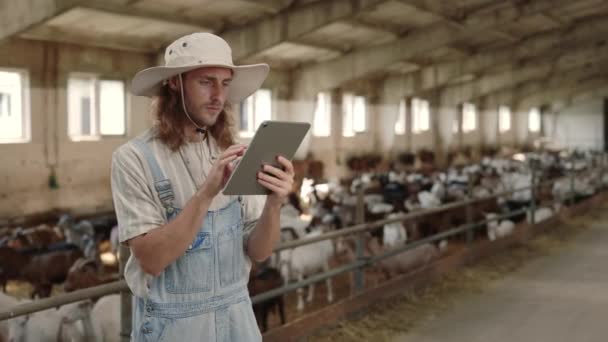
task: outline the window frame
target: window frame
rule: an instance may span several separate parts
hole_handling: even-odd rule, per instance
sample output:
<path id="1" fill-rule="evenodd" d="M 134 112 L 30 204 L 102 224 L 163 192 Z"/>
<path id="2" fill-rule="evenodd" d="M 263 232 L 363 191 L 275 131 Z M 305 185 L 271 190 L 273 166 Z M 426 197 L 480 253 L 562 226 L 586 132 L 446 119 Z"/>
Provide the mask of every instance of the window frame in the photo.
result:
<path id="1" fill-rule="evenodd" d="M 120 138 L 125 138 L 128 134 L 128 108 L 127 83 L 124 79 L 115 77 L 103 77 L 99 74 L 95 73 L 81 72 L 71 72 L 67 74 L 66 83 L 67 131 L 68 138 L 73 142 L 88 141 L 99 141 L 103 139 Z M 93 132 L 89 135 L 72 135 L 70 132 L 70 121 L 72 117 L 70 110 L 70 102 L 69 83 L 72 78 L 88 78 L 92 79 L 93 85 L 93 117 L 92 122 L 94 123 L 93 128 Z M 101 134 L 101 81 L 117 81 L 123 83 L 123 107 L 124 133 L 120 134 Z"/>
<path id="2" fill-rule="evenodd" d="M 419 134 L 430 131 L 431 126 L 430 109 L 430 103 L 427 99 L 417 97 L 413 97 L 410 101 L 410 111 L 412 118 L 412 133 Z M 418 112 L 417 108 L 423 108 L 426 107 L 426 114 L 424 118 L 426 120 L 421 120 L 422 112 Z M 416 102 L 419 102 L 421 105 L 424 104 L 424 106 L 415 106 Z M 425 124 L 423 128 L 421 123 L 424 121 Z"/>
<path id="3" fill-rule="evenodd" d="M 342 136 L 347 138 L 357 136 L 355 135 L 363 134 L 369 131 L 368 106 L 368 102 L 367 97 L 362 95 L 358 95 L 353 92 L 344 92 L 342 95 Z M 355 111 L 356 105 L 356 101 L 360 99 L 363 101 L 363 130 L 356 130 L 356 121 L 355 123 L 356 115 Z M 350 120 L 347 120 L 348 112 L 350 108 Z M 344 99 L 348 97 L 352 98 L 349 102 Z M 346 127 L 348 126 L 347 122 L 350 122 L 350 127 Z"/>
<path id="4" fill-rule="evenodd" d="M 475 132 L 478 128 L 478 114 L 477 107 L 474 103 L 470 102 L 464 102 L 461 106 L 461 115 L 462 119 L 460 125 L 461 132 L 464 134 Z M 466 114 L 470 113 L 469 108 L 473 109 L 472 113 L 473 113 L 472 119 L 473 124 L 470 128 L 467 124 L 469 120 L 467 120 L 467 116 Z"/>
<path id="5" fill-rule="evenodd" d="M 315 98 L 315 106 L 313 116 L 313 128 L 312 132 L 314 137 L 324 138 L 331 136 L 332 126 L 332 97 L 330 92 L 318 92 Z M 324 107 L 325 111 L 325 117 L 326 121 L 320 125 L 325 125 L 324 132 L 319 133 L 318 129 L 319 125 L 318 121 L 317 114 L 320 109 L 321 98 L 325 97 Z"/>
<path id="6" fill-rule="evenodd" d="M 506 133 L 512 130 L 512 112 L 510 107 L 506 105 L 500 105 L 498 108 L 498 132 L 501 133 Z M 508 115 L 508 121 L 507 119 L 508 124 L 506 128 L 503 127 L 503 116 L 506 108 Z"/>
<path id="7" fill-rule="evenodd" d="M 542 115 L 541 108 L 539 107 L 531 107 L 528 111 L 527 124 L 528 132 L 535 133 L 540 133 L 542 130 Z M 535 130 L 533 130 L 531 126 L 531 122 L 532 112 L 535 111 L 538 119 L 537 122 L 539 127 Z"/>
<path id="8" fill-rule="evenodd" d="M 398 136 L 406 135 L 408 126 L 407 123 L 408 106 L 407 99 L 404 98 L 399 101 L 397 108 L 397 118 L 395 122 L 394 129 L 393 131 L 395 135 L 400 135 Z"/>
<path id="9" fill-rule="evenodd" d="M 6 67 L 1 66 L 0 69 L 1 72 L 16 73 L 20 75 L 21 91 L 20 89 L 21 101 L 21 138 L 2 138 L 0 135 L 0 145 L 7 144 L 20 144 L 29 143 L 32 141 L 31 128 L 31 113 L 30 90 L 30 75 L 29 70 L 24 68 Z"/>
<path id="10" fill-rule="evenodd" d="M 257 117 L 257 111 L 256 107 L 257 95 L 259 91 L 268 91 L 270 95 L 270 107 L 269 120 L 272 120 L 274 116 L 273 114 L 274 104 L 273 106 L 274 99 L 273 101 L 274 91 L 270 88 L 259 88 L 258 90 L 239 103 L 239 109 L 238 136 L 241 138 L 252 138 L 255 133 L 256 128 L 257 130 L 256 122 L 259 121 Z M 248 105 L 248 101 L 253 101 L 252 106 L 253 112 L 252 117 L 253 123 L 250 125 L 248 124 L 247 130 L 242 130 L 242 126 L 243 120 L 242 121 L 244 107 Z"/>

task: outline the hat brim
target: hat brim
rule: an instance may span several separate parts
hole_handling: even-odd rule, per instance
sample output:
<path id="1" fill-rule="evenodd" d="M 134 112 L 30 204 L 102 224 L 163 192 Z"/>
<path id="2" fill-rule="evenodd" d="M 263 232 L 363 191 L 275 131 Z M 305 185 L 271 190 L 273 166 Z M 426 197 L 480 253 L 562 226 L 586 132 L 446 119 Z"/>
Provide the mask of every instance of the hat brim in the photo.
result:
<path id="1" fill-rule="evenodd" d="M 233 74 L 228 97 L 228 101 L 234 104 L 240 102 L 252 94 L 261 87 L 269 72 L 269 66 L 266 64 L 257 64 L 236 66 L 224 64 L 199 64 L 201 63 L 176 67 L 158 66 L 145 69 L 137 73 L 133 79 L 131 86 L 131 92 L 136 95 L 152 97 L 159 95 L 163 81 L 182 73 L 201 68 L 208 67 L 218 67 L 227 68 L 233 70 Z"/>

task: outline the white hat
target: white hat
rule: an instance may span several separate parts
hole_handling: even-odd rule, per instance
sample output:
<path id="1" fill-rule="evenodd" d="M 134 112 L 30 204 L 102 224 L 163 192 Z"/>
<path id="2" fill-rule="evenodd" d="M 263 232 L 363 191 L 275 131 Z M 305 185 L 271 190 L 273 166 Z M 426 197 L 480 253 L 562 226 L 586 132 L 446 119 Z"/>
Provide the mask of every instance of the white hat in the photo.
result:
<path id="1" fill-rule="evenodd" d="M 204 67 L 223 67 L 233 70 L 233 77 L 230 86 L 228 101 L 232 103 L 238 103 L 256 91 L 262 84 L 269 72 L 269 66 L 265 64 L 258 64 L 237 66 L 233 65 L 231 48 L 225 40 L 218 36 L 210 33 L 194 33 L 177 39 L 166 48 L 164 57 L 165 65 L 145 69 L 137 73 L 132 82 L 131 89 L 134 94 L 151 97 L 159 94 L 162 82 L 178 74 Z"/>

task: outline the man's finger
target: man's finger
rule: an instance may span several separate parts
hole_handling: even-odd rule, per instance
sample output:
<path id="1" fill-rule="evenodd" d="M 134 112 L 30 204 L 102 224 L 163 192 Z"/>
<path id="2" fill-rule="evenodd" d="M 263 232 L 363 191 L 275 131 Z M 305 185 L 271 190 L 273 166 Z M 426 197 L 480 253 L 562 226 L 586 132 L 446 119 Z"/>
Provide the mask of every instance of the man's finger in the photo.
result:
<path id="1" fill-rule="evenodd" d="M 230 163 L 231 162 L 237 159 L 239 157 L 236 155 L 232 155 L 220 160 L 219 163 L 220 166 L 223 167 Z"/>
<path id="2" fill-rule="evenodd" d="M 278 156 L 277 159 L 285 168 L 285 172 L 288 174 L 293 176 L 295 174 L 294 170 L 293 165 L 288 159 L 282 156 Z"/>
<path id="3" fill-rule="evenodd" d="M 258 179 L 258 183 L 275 193 L 279 194 L 283 194 L 284 192 L 284 190 L 262 179 Z"/>
<path id="4" fill-rule="evenodd" d="M 262 172 L 259 172 L 258 174 L 258 178 L 266 181 L 279 187 L 283 187 L 285 183 L 286 182 L 282 180 L 272 176 L 266 174 Z"/>
<path id="5" fill-rule="evenodd" d="M 243 148 L 239 149 L 227 150 L 220 156 L 220 160 L 224 160 L 232 156 L 240 156 L 244 153 L 245 149 L 246 148 Z"/>
<path id="6" fill-rule="evenodd" d="M 282 170 L 271 165 L 263 165 L 262 168 L 263 171 L 271 174 L 283 180 L 288 180 L 289 176 Z"/>

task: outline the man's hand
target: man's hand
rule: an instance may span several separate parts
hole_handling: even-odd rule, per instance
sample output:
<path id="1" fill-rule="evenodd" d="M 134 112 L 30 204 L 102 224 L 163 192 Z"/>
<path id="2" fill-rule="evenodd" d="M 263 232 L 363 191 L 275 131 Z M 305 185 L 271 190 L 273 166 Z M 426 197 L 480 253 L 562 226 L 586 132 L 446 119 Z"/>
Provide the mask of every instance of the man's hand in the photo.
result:
<path id="1" fill-rule="evenodd" d="M 278 168 L 271 165 L 263 165 L 261 171 L 259 171 L 257 177 L 258 183 L 272 192 L 267 199 L 270 203 L 278 206 L 282 205 L 285 199 L 292 190 L 294 181 L 294 169 L 291 161 L 281 156 L 277 156 L 277 160 L 283 169 Z"/>
<path id="2" fill-rule="evenodd" d="M 212 199 L 223 189 L 233 170 L 232 162 L 243 155 L 246 149 L 246 144 L 236 144 L 231 146 L 222 153 L 217 161 L 215 162 L 210 170 L 204 183 L 199 190 L 205 196 Z"/>

